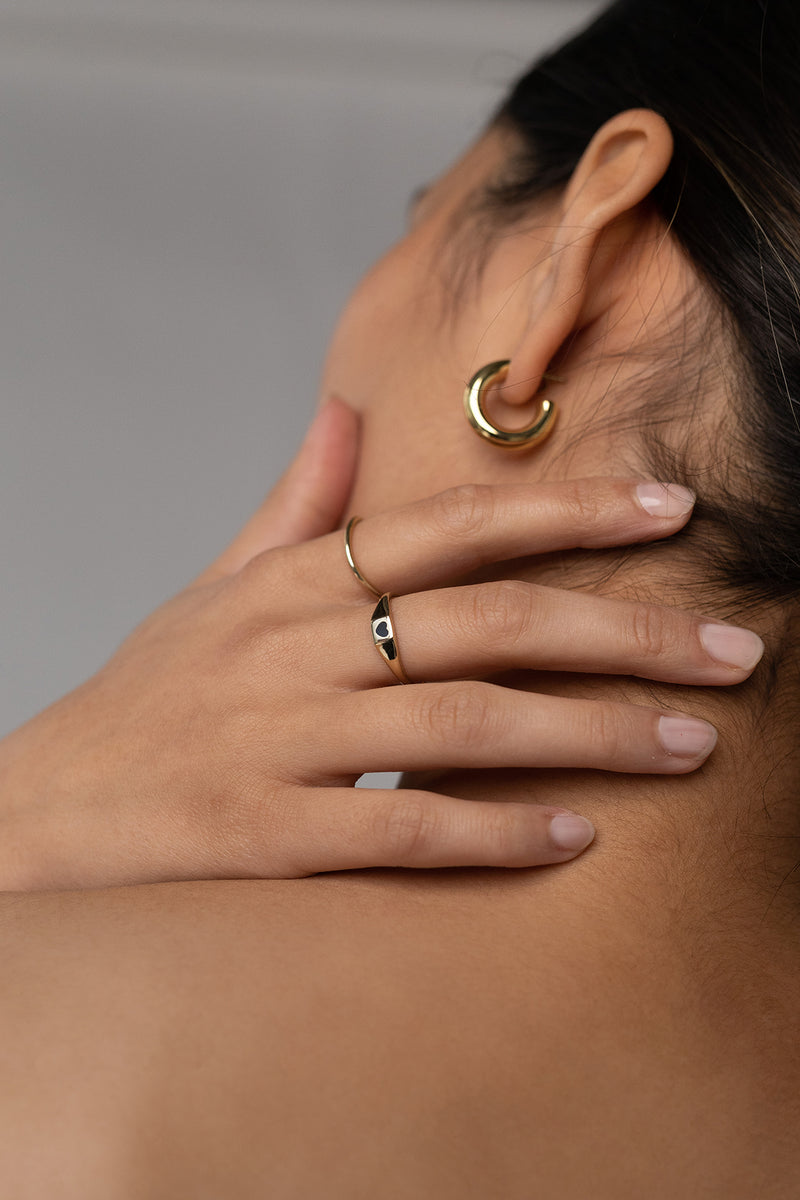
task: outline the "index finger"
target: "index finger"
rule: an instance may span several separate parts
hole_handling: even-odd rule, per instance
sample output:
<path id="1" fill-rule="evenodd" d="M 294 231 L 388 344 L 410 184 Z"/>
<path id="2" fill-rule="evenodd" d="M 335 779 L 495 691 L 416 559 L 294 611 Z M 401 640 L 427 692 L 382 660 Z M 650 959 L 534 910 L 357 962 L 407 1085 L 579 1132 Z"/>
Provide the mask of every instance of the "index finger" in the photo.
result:
<path id="1" fill-rule="evenodd" d="M 594 549 L 652 541 L 676 533 L 689 519 L 695 499 L 693 492 L 674 484 L 605 477 L 529 485 L 460 485 L 405 507 L 363 519 L 350 533 L 350 550 L 360 572 L 375 589 L 404 595 L 442 585 L 483 565 L 534 555 L 579 548 Z M 316 571 L 319 575 L 321 551 L 329 561 L 323 578 L 340 579 L 348 596 L 363 599 L 364 589 L 346 563 L 341 532 L 315 544 Z"/>

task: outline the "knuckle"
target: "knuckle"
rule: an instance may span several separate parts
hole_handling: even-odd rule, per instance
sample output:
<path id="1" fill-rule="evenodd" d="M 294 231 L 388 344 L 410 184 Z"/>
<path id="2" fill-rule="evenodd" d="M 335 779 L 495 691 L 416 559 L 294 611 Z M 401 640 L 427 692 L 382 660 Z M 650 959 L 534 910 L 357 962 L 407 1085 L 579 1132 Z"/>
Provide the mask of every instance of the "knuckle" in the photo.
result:
<path id="1" fill-rule="evenodd" d="M 490 804 L 488 811 L 482 815 L 481 843 L 485 850 L 485 856 L 490 863 L 507 861 L 509 856 L 520 848 L 522 842 L 519 818 L 512 815 L 512 810 L 506 807 L 501 808 Z"/>
<path id="2" fill-rule="evenodd" d="M 435 829 L 435 817 L 419 797 L 407 796 L 390 802 L 384 809 L 376 810 L 374 818 L 376 835 L 379 845 L 391 860 L 401 862 L 413 859 L 422 853 L 430 843 Z"/>
<path id="3" fill-rule="evenodd" d="M 263 552 L 250 559 L 238 572 L 227 581 L 212 615 L 220 632 L 218 639 L 221 654 L 231 662 L 237 657 L 261 662 L 269 646 L 269 657 L 273 662 L 297 644 L 297 630 L 290 620 L 292 598 L 309 582 L 298 573 L 298 559 L 290 553 L 291 547 L 278 547 Z"/>
<path id="4" fill-rule="evenodd" d="M 213 847 L 218 860 L 238 875 L 249 877 L 262 875 L 266 869 L 270 878 L 291 877 L 302 873 L 302 854 L 294 843 L 297 826 L 297 802 L 295 793 L 286 785 L 266 787 L 260 778 L 254 776 L 239 785 L 231 796 L 224 802 L 218 800 L 213 816 L 206 825 L 212 834 L 205 839 Z"/>
<path id="5" fill-rule="evenodd" d="M 517 580 L 501 580 L 477 587 L 473 597 L 470 617 L 478 634 L 492 645 L 514 645 L 529 634 L 535 617 L 535 592 L 531 585 Z"/>
<path id="6" fill-rule="evenodd" d="M 589 479 L 575 480 L 571 485 L 565 501 L 571 523 L 578 528 L 594 528 L 603 517 L 605 495 L 602 489 L 597 486 L 597 481 Z"/>
<path id="7" fill-rule="evenodd" d="M 598 758 L 603 761 L 616 761 L 625 745 L 625 735 L 619 717 L 618 710 L 606 704 L 595 702 L 587 712 L 588 726 L 588 740 L 598 753 Z"/>
<path id="8" fill-rule="evenodd" d="M 234 578 L 239 580 L 244 589 L 263 596 L 267 589 L 273 588 L 276 580 L 296 582 L 300 567 L 296 547 L 287 545 L 268 548 L 254 555 L 241 567 Z"/>
<path id="9" fill-rule="evenodd" d="M 433 519 L 437 529 L 447 536 L 463 539 L 478 536 L 485 533 L 492 522 L 494 510 L 493 491 L 490 485 L 472 484 L 463 484 L 448 489 L 437 495 L 433 513 Z"/>
<path id="10" fill-rule="evenodd" d="M 634 650 L 644 658 L 660 657 L 669 647 L 670 640 L 665 611 L 655 606 L 646 604 L 636 604 L 633 609 L 628 625 L 629 634 Z"/>
<path id="11" fill-rule="evenodd" d="M 426 741 L 445 748 L 458 744 L 483 745 L 492 737 L 494 722 L 490 700 L 490 691 L 487 685 L 467 681 L 424 692 L 417 711 L 417 725 Z"/>

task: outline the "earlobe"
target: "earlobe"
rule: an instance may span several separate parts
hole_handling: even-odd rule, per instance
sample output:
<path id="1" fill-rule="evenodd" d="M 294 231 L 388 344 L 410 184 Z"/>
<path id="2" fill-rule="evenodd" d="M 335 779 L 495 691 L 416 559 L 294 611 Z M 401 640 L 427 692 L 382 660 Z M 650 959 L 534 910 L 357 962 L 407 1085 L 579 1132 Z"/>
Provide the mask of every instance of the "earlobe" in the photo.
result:
<path id="1" fill-rule="evenodd" d="M 513 405 L 523 405 L 535 395 L 552 360 L 578 326 L 588 303 L 591 288 L 597 289 L 602 284 L 593 265 L 600 238 L 612 223 L 641 204 L 662 178 L 671 160 L 674 140 L 664 118 L 648 109 L 633 109 L 615 115 L 598 130 L 584 152 L 564 192 L 558 226 L 553 237 L 553 252 L 531 300 L 531 320 L 522 342 L 513 349 L 509 371 L 502 388 L 503 401 Z"/>

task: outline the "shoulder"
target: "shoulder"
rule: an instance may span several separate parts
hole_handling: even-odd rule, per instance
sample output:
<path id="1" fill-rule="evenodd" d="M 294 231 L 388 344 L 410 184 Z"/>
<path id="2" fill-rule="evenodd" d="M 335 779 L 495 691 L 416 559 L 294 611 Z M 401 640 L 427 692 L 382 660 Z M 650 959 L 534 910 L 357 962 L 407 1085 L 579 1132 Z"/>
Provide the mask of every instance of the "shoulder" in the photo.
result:
<path id="1" fill-rule="evenodd" d="M 45 1145 L 69 1095 L 69 1136 L 57 1144 L 79 1163 L 96 1162 L 97 1129 L 107 1131 L 106 1158 L 120 1164 L 120 1197 L 159 1191 L 203 1195 L 210 1178 L 227 1197 L 248 1196 L 253 1178 L 272 1195 L 426 1195 L 529 1200 L 532 1176 L 542 1198 L 619 1197 L 637 1180 L 649 1196 L 675 1197 L 703 1139 L 705 1172 L 743 1155 L 735 1092 L 723 1076 L 710 1074 L 697 1031 L 681 1015 L 682 981 L 616 929 L 612 911 L 576 890 L 571 907 L 553 899 L 544 873 L 468 870 L 431 872 L 361 871 L 287 881 L 188 884 L 11 898 L 0 901 L 0 943 L 16 964 L 0 983 L 4 1070 L 0 1104 L 12 1158 L 27 1139 Z M 724 1112 L 724 1126 L 712 1130 L 708 1113 Z M 655 1160 L 675 1164 L 654 1179 Z M 121 1182 L 135 1162 L 136 1180 Z"/>

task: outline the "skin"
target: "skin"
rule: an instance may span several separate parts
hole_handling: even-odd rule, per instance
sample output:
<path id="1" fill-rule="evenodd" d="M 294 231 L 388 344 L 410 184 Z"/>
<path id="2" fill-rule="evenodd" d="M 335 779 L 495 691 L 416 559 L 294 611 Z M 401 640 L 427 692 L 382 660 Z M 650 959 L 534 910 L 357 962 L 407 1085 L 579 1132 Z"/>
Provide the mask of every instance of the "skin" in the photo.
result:
<path id="1" fill-rule="evenodd" d="M 582 772 L 485 771 L 426 775 L 425 787 L 458 796 L 550 802 L 588 815 L 600 830 L 590 850 L 571 862 L 532 870 L 354 871 L 297 880 L 181 884 L 3 897 L 0 906 L 4 959 L 0 1004 L 4 1033 L 0 1135 L 7 1191 L 15 1196 L 438 1197 L 578 1198 L 791 1195 L 800 1168 L 795 1136 L 800 1089 L 797 900 L 788 882 L 800 831 L 788 798 L 797 792 L 790 728 L 778 698 L 766 710 L 757 679 L 733 689 L 660 689 L 666 705 L 710 720 L 720 729 L 720 745 L 700 772 L 667 779 Z M 597 134 L 567 190 L 493 244 L 482 280 L 448 314 L 449 280 L 441 244 L 464 200 L 504 162 L 510 146 L 496 133 L 483 139 L 426 197 L 410 232 L 366 279 L 346 309 L 325 369 L 322 394 L 339 393 L 363 413 L 363 442 L 350 510 L 368 516 L 461 482 L 517 482 L 631 471 L 640 449 L 598 422 L 636 368 L 618 352 L 654 347 L 694 282 L 686 264 L 644 203 L 670 158 L 669 131 L 653 113 L 623 114 Z M 513 359 L 505 399 L 492 409 L 499 423 L 514 424 L 552 361 L 562 378 L 558 432 L 537 454 L 512 460 L 478 441 L 460 414 L 460 390 L 476 366 L 501 356 Z M 604 586 L 614 594 L 685 602 L 667 545 L 635 557 Z M 575 677 L 529 679 L 517 673 L 513 685 L 578 697 L 608 692 L 644 703 L 641 684 Z M 585 560 L 519 565 L 516 578 L 588 587 Z M 747 621 L 770 644 L 782 630 L 780 613 L 754 610 Z M 704 397 L 710 420 L 726 398 L 711 391 Z"/>

